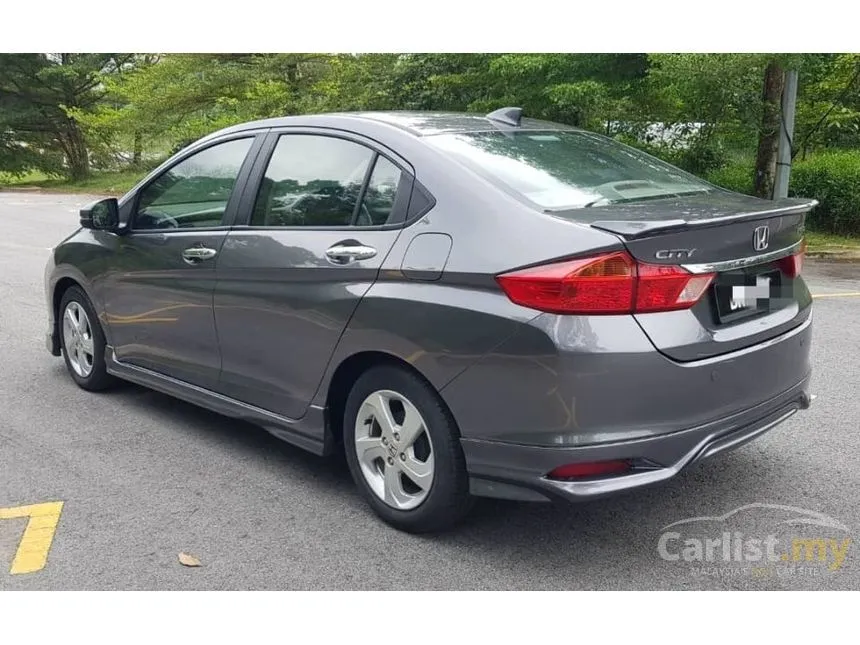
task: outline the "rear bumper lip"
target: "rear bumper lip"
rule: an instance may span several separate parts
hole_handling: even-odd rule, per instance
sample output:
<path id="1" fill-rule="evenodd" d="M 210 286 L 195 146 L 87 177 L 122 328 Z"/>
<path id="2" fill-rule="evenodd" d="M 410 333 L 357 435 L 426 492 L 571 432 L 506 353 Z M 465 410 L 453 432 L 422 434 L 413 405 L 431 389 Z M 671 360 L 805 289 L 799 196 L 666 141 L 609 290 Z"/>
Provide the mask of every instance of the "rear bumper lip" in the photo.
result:
<path id="1" fill-rule="evenodd" d="M 719 421 L 679 432 L 638 440 L 571 448 L 556 448 L 466 439 L 462 440 L 470 475 L 476 482 L 499 482 L 508 486 L 518 487 L 545 498 L 579 501 L 603 497 L 628 490 L 655 485 L 675 477 L 685 468 L 723 452 L 733 450 L 761 436 L 798 412 L 809 407 L 814 397 L 807 392 L 809 380 L 809 375 L 804 380 L 774 399 Z M 637 459 L 653 463 L 655 467 L 621 476 L 579 481 L 561 481 L 548 479 L 545 475 L 559 465 L 584 461 L 599 461 L 612 459 Z M 490 485 L 473 486 L 473 490 L 492 489 Z M 525 494 L 517 499 L 529 498 Z"/>

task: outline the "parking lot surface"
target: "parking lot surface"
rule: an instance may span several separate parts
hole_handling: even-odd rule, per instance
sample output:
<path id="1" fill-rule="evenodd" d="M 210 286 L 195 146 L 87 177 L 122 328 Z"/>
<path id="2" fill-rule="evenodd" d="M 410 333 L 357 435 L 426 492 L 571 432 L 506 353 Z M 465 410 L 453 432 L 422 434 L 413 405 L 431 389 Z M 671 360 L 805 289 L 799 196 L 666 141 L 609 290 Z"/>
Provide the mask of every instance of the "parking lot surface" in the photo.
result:
<path id="1" fill-rule="evenodd" d="M 77 227 L 77 209 L 90 199 L 84 196 L 0 192 L 0 368 L 0 589 L 859 589 L 860 581 L 856 540 L 860 519 L 860 376 L 860 265 L 808 263 L 805 272 L 815 299 L 813 407 L 745 447 L 696 466 L 664 486 L 607 500 L 560 506 L 482 500 L 464 526 L 445 535 L 418 537 L 400 533 L 378 522 L 358 496 L 342 460 L 318 458 L 279 441 L 260 430 L 130 384 L 97 396 L 78 389 L 66 374 L 62 360 L 49 355 L 44 346 L 45 318 L 42 277 L 49 249 Z M 786 550 L 773 564 L 735 550 L 734 542 L 752 537 L 764 542 L 774 534 Z M 199 559 L 201 567 L 184 567 L 177 558 L 183 551 Z M 682 533 L 698 523 L 701 540 Z"/>

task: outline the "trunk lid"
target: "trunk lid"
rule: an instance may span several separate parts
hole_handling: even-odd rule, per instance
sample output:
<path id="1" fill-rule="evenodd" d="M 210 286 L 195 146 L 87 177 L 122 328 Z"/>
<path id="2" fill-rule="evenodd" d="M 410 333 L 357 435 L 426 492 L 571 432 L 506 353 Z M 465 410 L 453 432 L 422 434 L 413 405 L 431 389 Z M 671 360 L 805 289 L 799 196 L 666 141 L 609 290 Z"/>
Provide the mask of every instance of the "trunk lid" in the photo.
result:
<path id="1" fill-rule="evenodd" d="M 817 204 L 814 200 L 794 199 L 771 201 L 722 191 L 680 198 L 614 204 L 589 210 L 587 223 L 593 227 L 617 235 L 636 259 L 645 263 L 681 265 L 696 273 L 715 273 L 716 277 L 706 293 L 692 309 L 634 315 L 636 320 L 659 351 L 676 361 L 694 361 L 742 349 L 782 334 L 802 323 L 810 314 L 811 297 L 802 278 L 786 268 L 786 258 L 799 249 L 803 237 L 806 214 Z"/>

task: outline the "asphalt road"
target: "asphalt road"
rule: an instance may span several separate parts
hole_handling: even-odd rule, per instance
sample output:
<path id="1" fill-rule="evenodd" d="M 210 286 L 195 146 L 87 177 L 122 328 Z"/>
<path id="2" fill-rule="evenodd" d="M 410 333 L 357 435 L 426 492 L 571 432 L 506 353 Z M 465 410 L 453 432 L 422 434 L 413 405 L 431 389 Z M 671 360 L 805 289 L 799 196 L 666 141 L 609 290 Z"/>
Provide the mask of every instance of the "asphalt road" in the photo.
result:
<path id="1" fill-rule="evenodd" d="M 461 529 L 439 537 L 416 537 L 396 532 L 377 521 L 357 495 L 343 463 L 306 454 L 256 429 L 132 385 L 99 396 L 83 392 L 67 377 L 63 363 L 46 352 L 42 276 L 49 249 L 74 229 L 83 197 L 0 192 L 0 367 L 0 589 L 748 589 L 763 588 L 860 589 L 856 532 L 860 524 L 860 387 L 860 297 L 840 294 L 860 292 L 860 265 L 807 264 L 807 279 L 817 299 L 814 339 L 815 405 L 753 443 L 695 467 L 660 488 L 576 506 L 533 505 L 484 500 Z M 822 535 L 847 536 L 847 558 L 834 570 L 736 571 L 717 561 L 711 570 L 661 558 L 657 546 L 663 527 L 688 517 L 721 515 L 755 503 L 778 504 L 824 514 L 843 528 L 820 529 Z M 10 574 L 28 518 L 9 518 L 13 507 L 56 501 L 64 503 L 46 565 L 34 573 Z M 732 517 L 747 535 L 764 535 L 773 509 L 752 507 Z M 194 554 L 204 566 L 187 569 L 176 560 L 179 552 Z M 31 539 L 28 550 L 42 548 Z"/>

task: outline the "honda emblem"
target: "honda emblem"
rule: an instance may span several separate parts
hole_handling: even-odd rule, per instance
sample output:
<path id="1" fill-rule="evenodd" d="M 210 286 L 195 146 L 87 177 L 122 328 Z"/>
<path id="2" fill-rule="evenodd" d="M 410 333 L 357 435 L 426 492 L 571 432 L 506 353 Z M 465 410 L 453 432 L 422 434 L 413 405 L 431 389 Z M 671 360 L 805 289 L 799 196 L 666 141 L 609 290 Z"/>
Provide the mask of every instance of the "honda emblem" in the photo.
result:
<path id="1" fill-rule="evenodd" d="M 763 251 L 767 249 L 769 244 L 769 227 L 765 225 L 755 228 L 753 239 L 753 246 L 755 251 Z"/>

